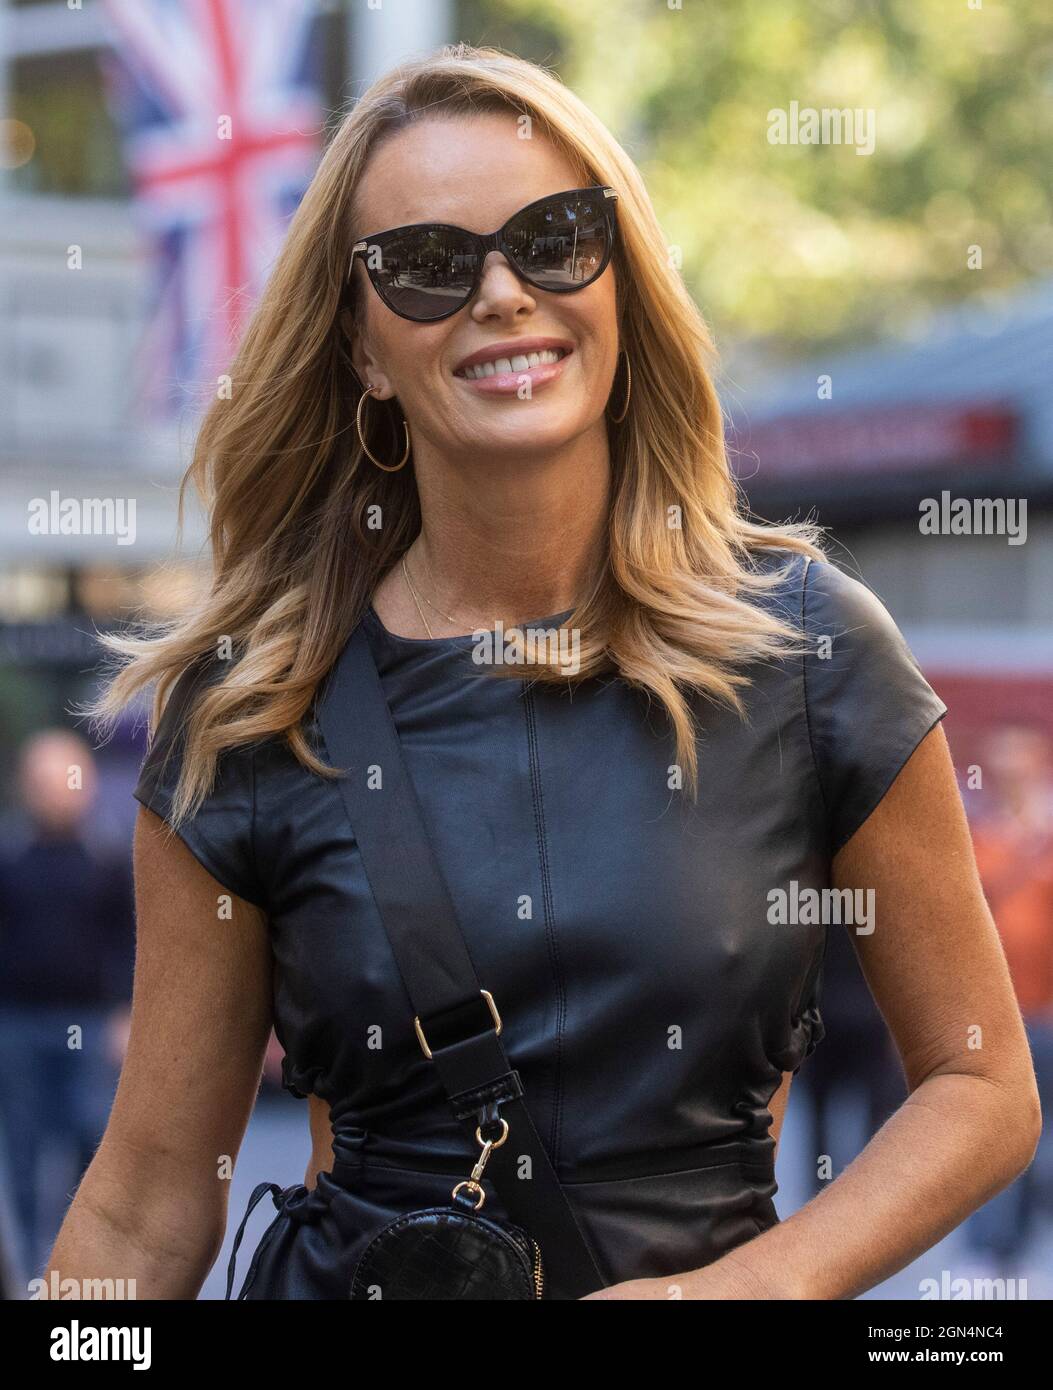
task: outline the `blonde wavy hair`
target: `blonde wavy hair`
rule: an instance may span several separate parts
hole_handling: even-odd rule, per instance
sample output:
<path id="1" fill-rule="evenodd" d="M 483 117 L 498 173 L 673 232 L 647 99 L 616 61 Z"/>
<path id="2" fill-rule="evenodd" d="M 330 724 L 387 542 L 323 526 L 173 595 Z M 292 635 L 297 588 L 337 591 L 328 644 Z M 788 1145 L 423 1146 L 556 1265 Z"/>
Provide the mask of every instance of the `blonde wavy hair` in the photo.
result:
<path id="1" fill-rule="evenodd" d="M 749 520 L 728 467 L 721 410 L 709 370 L 716 357 L 707 326 L 674 267 L 639 170 L 599 119 L 550 71 L 499 50 L 461 44 L 398 66 L 368 89 L 336 130 L 300 207 L 232 365 L 230 399 L 214 400 L 201 425 L 194 456 L 179 489 L 178 526 L 182 535 L 185 488 L 192 482 L 207 509 L 212 566 L 210 586 L 189 612 L 160 627 L 140 622 L 99 638 L 113 657 L 102 690 L 84 710 L 105 727 L 142 688 L 155 681 L 152 730 L 178 678 L 194 663 L 229 654 L 229 670 L 198 692 L 183 722 L 183 762 L 171 810 L 172 827 L 194 813 L 213 784 L 218 757 L 227 748 L 281 734 L 303 766 L 322 776 L 335 774 L 311 752 L 302 722 L 316 691 L 361 617 L 378 582 L 413 542 L 421 524 L 413 467 L 385 474 L 364 460 L 353 421 L 362 387 L 351 367 L 341 313 L 361 309 L 347 290 L 353 242 L 374 229 L 357 226 L 354 197 L 365 166 L 381 140 L 420 118 L 497 111 L 524 116 L 582 171 L 582 184 L 612 185 L 618 194 L 617 279 L 621 343 L 633 366 L 627 418 L 609 427 L 612 481 L 606 544 L 590 587 L 568 622 L 580 635 L 579 680 L 611 671 L 656 696 L 669 714 L 687 786 L 697 788 L 697 729 L 688 696 L 692 690 L 742 712 L 747 663 L 781 658 L 798 645 L 801 634 L 754 600 L 782 580 L 784 569 L 757 564 L 757 552 L 772 548 L 818 556 L 818 532 L 808 524 L 765 526 Z M 566 683 L 559 665 L 530 664 L 491 672 Z M 380 532 L 366 526 L 367 510 L 378 503 L 386 520 Z"/>

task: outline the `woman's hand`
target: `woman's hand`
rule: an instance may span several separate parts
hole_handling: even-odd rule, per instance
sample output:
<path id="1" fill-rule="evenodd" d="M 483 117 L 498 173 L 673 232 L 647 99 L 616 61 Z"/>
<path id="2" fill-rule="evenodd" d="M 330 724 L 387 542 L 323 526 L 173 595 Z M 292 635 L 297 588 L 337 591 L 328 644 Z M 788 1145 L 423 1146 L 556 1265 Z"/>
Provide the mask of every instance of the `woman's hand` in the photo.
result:
<path id="1" fill-rule="evenodd" d="M 738 1262 L 734 1251 L 707 1266 L 684 1274 L 659 1278 L 630 1280 L 587 1295 L 584 1300 L 636 1300 L 645 1301 L 778 1299 L 789 1295 L 766 1285 L 762 1287 L 755 1276 Z"/>
<path id="2" fill-rule="evenodd" d="M 581 1301 L 592 1300 L 650 1300 L 670 1297 L 669 1289 L 676 1281 L 649 1279 L 628 1281 L 608 1287 L 585 1296 Z"/>

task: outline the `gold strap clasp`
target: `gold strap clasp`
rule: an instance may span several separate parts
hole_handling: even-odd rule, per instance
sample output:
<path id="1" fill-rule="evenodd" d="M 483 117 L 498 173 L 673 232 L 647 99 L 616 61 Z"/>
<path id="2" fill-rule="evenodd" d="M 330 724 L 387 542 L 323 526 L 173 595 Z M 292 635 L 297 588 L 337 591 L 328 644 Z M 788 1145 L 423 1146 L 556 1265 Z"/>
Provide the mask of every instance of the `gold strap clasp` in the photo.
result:
<path id="1" fill-rule="evenodd" d="M 502 1117 L 497 1117 L 497 1122 L 503 1127 L 500 1136 L 497 1140 L 483 1140 L 480 1125 L 476 1129 L 476 1140 L 481 1146 L 481 1153 L 473 1168 L 468 1180 L 462 1180 L 452 1189 L 451 1197 L 455 1199 L 461 1190 L 471 1191 L 476 1195 L 475 1210 L 480 1210 L 485 1203 L 486 1195 L 481 1182 L 486 1165 L 493 1150 L 500 1147 L 506 1142 L 509 1132 L 508 1122 Z"/>
<path id="2" fill-rule="evenodd" d="M 480 993 L 488 1005 L 494 1024 L 495 1034 L 500 1035 L 502 1028 L 502 1022 L 492 995 L 489 991 L 481 989 Z M 414 1026 L 420 1045 L 425 1056 L 428 1060 L 432 1060 L 433 1054 L 428 1044 L 418 1015 L 414 1019 Z"/>

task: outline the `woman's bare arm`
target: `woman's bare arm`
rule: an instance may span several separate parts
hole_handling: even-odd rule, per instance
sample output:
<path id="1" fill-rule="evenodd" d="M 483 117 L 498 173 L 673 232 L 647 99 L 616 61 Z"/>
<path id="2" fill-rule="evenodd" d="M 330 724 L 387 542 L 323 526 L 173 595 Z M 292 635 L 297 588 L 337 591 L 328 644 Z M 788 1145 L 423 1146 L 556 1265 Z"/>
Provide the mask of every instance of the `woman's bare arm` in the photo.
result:
<path id="1" fill-rule="evenodd" d="M 782 1128 L 788 1103 L 790 1087 L 793 1079 L 792 1073 L 786 1072 L 783 1076 L 782 1081 L 769 1103 L 769 1112 L 773 1118 L 769 1131 L 776 1144 L 776 1154 L 781 1134 Z"/>
<path id="2" fill-rule="evenodd" d="M 154 813 L 142 808 L 137 822 L 134 849 L 137 919 L 137 945 L 130 1038 L 115 1101 L 101 1146 L 83 1178 L 48 1263 L 60 1279 L 134 1279 L 138 1299 L 194 1299 L 222 1244 L 231 1170 L 253 1106 L 271 1021 L 271 960 L 265 914 L 219 885 Z"/>
<path id="3" fill-rule="evenodd" d="M 703 1269 L 672 1278 L 634 1281 L 590 1297 L 667 1298 L 672 1284 L 690 1298 L 848 1299 L 881 1282 L 933 1245 L 1022 1171 L 1034 1156 L 1042 1120 L 1028 1045 L 1000 943 L 976 871 L 969 833 L 942 727 L 937 727 L 920 745 L 876 810 L 834 860 L 835 886 L 875 890 L 876 927 L 871 935 L 854 937 L 868 982 L 894 1037 L 907 1077 L 910 1096 L 831 1186 L 791 1217 Z"/>

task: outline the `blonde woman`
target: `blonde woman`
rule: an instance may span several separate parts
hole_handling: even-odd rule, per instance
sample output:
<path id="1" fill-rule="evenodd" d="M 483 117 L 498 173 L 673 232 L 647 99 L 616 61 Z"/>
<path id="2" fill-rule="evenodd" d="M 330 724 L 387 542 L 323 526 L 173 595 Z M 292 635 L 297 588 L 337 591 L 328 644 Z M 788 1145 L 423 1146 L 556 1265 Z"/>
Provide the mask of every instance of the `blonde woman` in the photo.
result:
<path id="1" fill-rule="evenodd" d="M 272 1021 L 285 1050 L 284 1084 L 309 1102 L 314 1152 L 305 1180 L 275 1194 L 279 1211 L 239 1294 L 245 1298 L 346 1298 L 363 1247 L 399 1214 L 443 1202 L 477 1156 L 415 1034 L 411 1008 L 317 727 L 315 695 L 357 631 L 365 634 L 472 961 L 502 1011 L 502 1041 L 599 1277 L 590 1298 L 844 1299 L 875 1285 L 933 1244 L 1028 1165 L 1039 1127 L 1034 1077 L 1004 961 L 979 885 L 935 697 L 878 600 L 823 559 L 807 529 L 756 525 L 742 515 L 726 459 L 706 328 L 674 269 L 637 168 L 595 116 L 547 71 L 496 51 L 458 47 L 400 67 L 370 88 L 334 135 L 233 366 L 234 394 L 207 414 L 190 474 L 209 506 L 214 570 L 207 602 L 160 636 L 109 639 L 126 661 L 96 710 L 106 716 L 154 680 L 160 723 L 136 793 L 139 944 L 130 1046 L 107 1133 L 66 1218 L 51 1261 L 60 1277 L 135 1277 L 140 1298 L 195 1298 L 224 1238 L 228 1172 L 252 1109 Z M 780 1224 L 773 1203 L 775 1149 L 791 1077 L 823 1034 L 817 1002 L 829 904 L 872 889 L 874 910 L 853 940 L 902 1058 L 911 1096 L 854 1163 L 815 1200 Z M 559 630 L 560 644 L 501 647 L 510 660 L 479 659 L 481 633 Z M 547 1249 L 548 1298 L 561 1295 L 560 1249 Z M 487 1178 L 488 1216 L 508 1216 Z"/>

